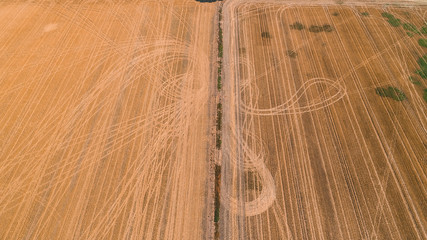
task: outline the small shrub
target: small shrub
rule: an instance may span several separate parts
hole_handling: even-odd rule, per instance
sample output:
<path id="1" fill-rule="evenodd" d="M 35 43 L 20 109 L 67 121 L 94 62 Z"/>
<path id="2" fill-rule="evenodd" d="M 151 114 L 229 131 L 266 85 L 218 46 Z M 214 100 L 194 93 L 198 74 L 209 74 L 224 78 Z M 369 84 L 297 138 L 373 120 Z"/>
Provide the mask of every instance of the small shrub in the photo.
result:
<path id="1" fill-rule="evenodd" d="M 293 50 L 289 50 L 286 52 L 287 56 L 288 56 L 292 58 L 296 58 L 298 54 L 294 51 Z"/>
<path id="2" fill-rule="evenodd" d="M 361 12 L 361 15 L 364 16 L 369 16 L 369 13 L 367 12 Z"/>
<path id="3" fill-rule="evenodd" d="M 333 12 L 332 15 L 335 16 L 339 16 L 339 13 L 337 12 Z"/>
<path id="4" fill-rule="evenodd" d="M 418 42 L 419 45 L 423 47 L 427 48 L 427 39 L 419 39 Z"/>
<path id="5" fill-rule="evenodd" d="M 220 208 L 219 207 L 215 207 L 215 212 L 214 221 L 215 223 L 219 222 Z"/>
<path id="6" fill-rule="evenodd" d="M 221 176 L 221 166 L 219 165 L 215 165 L 215 194 L 214 205 L 215 209 L 214 216 L 214 222 L 217 223 L 219 222 L 220 212 L 220 194 Z"/>
<path id="7" fill-rule="evenodd" d="M 427 88 L 425 89 L 424 89 L 423 93 L 424 91 L 423 95 L 423 98 L 426 103 L 427 101 Z"/>
<path id="8" fill-rule="evenodd" d="M 218 76 L 217 83 L 217 89 L 220 90 L 222 89 L 222 80 L 221 76 Z"/>
<path id="9" fill-rule="evenodd" d="M 323 25 L 322 29 L 323 27 L 323 31 L 328 32 L 332 32 L 333 30 L 333 28 L 328 24 L 324 24 L 326 25 Z"/>
<path id="10" fill-rule="evenodd" d="M 219 103 L 217 105 L 217 122 L 216 127 L 217 131 L 221 131 L 222 127 L 222 105 L 223 104 Z"/>
<path id="11" fill-rule="evenodd" d="M 401 90 L 394 87 L 389 86 L 388 91 L 390 95 L 389 97 L 390 97 L 395 100 L 398 101 L 402 101 L 406 99 L 406 95 Z"/>
<path id="12" fill-rule="evenodd" d="M 391 86 L 387 88 L 383 88 L 379 87 L 375 89 L 376 94 L 377 94 L 382 97 L 387 97 L 397 101 L 402 101 L 406 99 L 407 99 L 405 94 L 399 89 Z"/>
<path id="13" fill-rule="evenodd" d="M 414 34 L 410 32 L 406 32 L 409 37 L 413 37 L 414 35 Z"/>
<path id="14" fill-rule="evenodd" d="M 309 31 L 312 32 L 316 33 L 321 32 L 323 31 L 323 27 L 314 25 L 312 25 L 309 27 Z"/>
<path id="15" fill-rule="evenodd" d="M 302 23 L 298 22 L 296 22 L 291 25 L 290 26 L 291 29 L 300 30 L 304 29 L 305 27 Z"/>
<path id="16" fill-rule="evenodd" d="M 423 26 L 422 26 L 420 31 L 421 31 L 422 34 L 427 35 L 427 25 Z"/>
<path id="17" fill-rule="evenodd" d="M 427 55 L 423 55 L 425 56 L 419 58 L 417 61 L 417 62 L 420 67 L 420 69 L 416 70 L 416 72 L 421 78 L 426 79 L 427 79 Z"/>
<path id="18" fill-rule="evenodd" d="M 311 25 L 308 30 L 311 32 L 318 33 L 323 31 L 328 32 L 334 31 L 333 30 L 332 26 L 328 24 L 324 24 L 323 26 Z"/>
<path id="19" fill-rule="evenodd" d="M 216 137 L 216 147 L 217 149 L 221 149 L 222 142 L 221 137 L 222 136 L 218 135 Z"/>
<path id="20" fill-rule="evenodd" d="M 409 80 L 412 81 L 410 82 L 416 85 L 421 85 L 421 82 L 417 80 L 412 76 L 409 76 Z"/>
<path id="21" fill-rule="evenodd" d="M 271 36 L 269 32 L 262 32 L 261 34 L 262 38 L 267 38 L 267 39 L 271 38 Z"/>

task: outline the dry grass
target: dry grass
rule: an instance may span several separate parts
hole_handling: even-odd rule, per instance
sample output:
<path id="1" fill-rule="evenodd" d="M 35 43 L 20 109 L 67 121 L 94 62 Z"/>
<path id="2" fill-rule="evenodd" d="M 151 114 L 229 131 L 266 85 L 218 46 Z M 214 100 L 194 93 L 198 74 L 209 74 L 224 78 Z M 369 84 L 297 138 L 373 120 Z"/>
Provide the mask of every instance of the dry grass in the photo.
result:
<path id="1" fill-rule="evenodd" d="M 213 28 L 215 5 L 194 2 L 140 1 L 121 3 L 113 1 L 82 3 L 10 3 L 2 1 L 0 5 L 0 24 L 2 31 L 0 38 L 0 107 L 2 111 L 0 125 L 0 239 L 200 239 L 207 234 L 209 209 L 207 195 L 208 165 L 207 146 L 209 118 L 208 107 L 210 92 L 216 86 L 210 82 L 212 59 L 211 54 L 214 41 Z"/>
<path id="2" fill-rule="evenodd" d="M 223 111 L 222 195 L 221 236 L 228 239 L 427 239 L 426 185 L 427 153 L 427 105 L 418 86 L 407 79 L 418 68 L 417 59 L 426 51 L 418 45 L 416 38 L 409 38 L 404 28 L 391 26 L 381 14 L 385 9 L 397 18 L 405 19 L 405 12 L 410 12 L 410 22 L 419 27 L 424 25 L 423 15 L 427 7 L 398 8 L 359 4 L 355 6 L 339 5 L 281 4 L 275 1 L 265 2 L 232 1 L 224 6 L 224 41 L 225 71 Z M 409 98 L 403 102 L 377 96 L 375 88 L 388 85 L 397 86 Z M 335 31 L 314 33 L 304 29 L 293 31 L 295 21 L 304 26 L 332 26 Z M 268 30 L 272 36 L 267 45 L 259 34 Z M 298 57 L 294 59 L 287 57 L 288 48 L 298 52 Z M 257 176 L 255 182 L 245 177 L 250 173 Z M 363 16 L 359 12 L 369 12 L 369 17 Z M 245 49 L 244 53 L 235 50 Z"/>

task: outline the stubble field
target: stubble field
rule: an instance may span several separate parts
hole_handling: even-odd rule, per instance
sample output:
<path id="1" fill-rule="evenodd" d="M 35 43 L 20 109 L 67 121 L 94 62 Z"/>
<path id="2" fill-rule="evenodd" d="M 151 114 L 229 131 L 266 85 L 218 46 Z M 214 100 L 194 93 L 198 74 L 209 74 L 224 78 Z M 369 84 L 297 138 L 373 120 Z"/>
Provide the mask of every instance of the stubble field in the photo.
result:
<path id="1" fill-rule="evenodd" d="M 211 85 L 210 81 L 215 5 L 194 2 L 150 1 L 124 2 L 102 1 L 84 2 L 47 1 L 33 2 L 2 2 L 0 4 L 0 135 L 0 239 L 201 239 L 209 235 L 209 206 L 212 196 L 208 197 L 208 147 Z"/>
<path id="2" fill-rule="evenodd" d="M 417 41 L 422 35 L 411 36 L 400 26 L 395 28 L 381 15 L 386 12 L 419 28 L 426 23 L 427 6 L 417 5 L 398 6 L 366 4 L 317 4 L 279 3 L 275 1 L 232 1 L 224 4 L 225 75 L 223 109 L 224 123 L 223 130 L 220 235 L 225 239 L 427 239 L 427 180 L 426 176 L 427 162 L 427 103 L 423 100 L 422 89 L 427 87 L 426 82 L 414 73 L 418 68 L 417 60 L 427 52 Z M 397 87 L 405 93 L 407 100 L 398 101 L 376 94 L 376 87 Z M 421 82 L 414 85 L 412 78 Z"/>

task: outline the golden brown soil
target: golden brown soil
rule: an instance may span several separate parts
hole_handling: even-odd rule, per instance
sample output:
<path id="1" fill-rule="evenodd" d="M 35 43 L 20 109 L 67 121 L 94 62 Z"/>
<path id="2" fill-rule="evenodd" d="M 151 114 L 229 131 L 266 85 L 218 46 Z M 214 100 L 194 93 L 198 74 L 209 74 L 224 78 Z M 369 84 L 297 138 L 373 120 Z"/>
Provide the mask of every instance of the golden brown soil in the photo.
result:
<path id="1" fill-rule="evenodd" d="M 216 5 L 195 2 L 143 1 L 136 3 L 117 3 L 113 1 L 75 3 L 55 3 L 48 1 L 34 3 L 29 2 L 0 2 L 0 124 L 0 239 L 201 239 L 210 234 L 207 209 L 208 147 L 209 104 L 212 43 L 216 41 L 213 36 L 213 24 Z"/>
<path id="2" fill-rule="evenodd" d="M 418 67 L 416 60 L 427 52 L 416 41 L 423 36 L 410 37 L 402 27 L 392 27 L 380 14 L 385 11 L 392 13 L 403 21 L 412 23 L 419 27 L 426 22 L 427 6 L 386 7 L 382 5 L 348 4 L 293 4 L 274 1 L 229 1 L 224 6 L 225 75 L 223 108 L 224 116 L 223 136 L 220 234 L 223 239 L 427 239 L 427 233 L 427 105 L 422 98 L 422 89 L 427 87 L 424 79 L 420 87 L 409 80 Z M 400 102 L 378 96 L 374 88 L 389 85 L 399 87 L 409 99 Z M 331 24 L 333 31 L 315 33 L 308 30 L 310 26 Z M 300 31 L 289 26 L 297 21 L 306 26 Z M 369 16 L 363 16 L 361 12 L 368 12 Z"/>

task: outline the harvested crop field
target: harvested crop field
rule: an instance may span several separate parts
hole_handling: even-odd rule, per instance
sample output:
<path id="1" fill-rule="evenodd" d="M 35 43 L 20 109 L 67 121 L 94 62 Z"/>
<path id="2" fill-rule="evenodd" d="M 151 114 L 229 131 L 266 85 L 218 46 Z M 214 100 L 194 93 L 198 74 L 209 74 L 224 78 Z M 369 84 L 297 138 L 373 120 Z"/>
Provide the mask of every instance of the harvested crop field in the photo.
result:
<path id="1" fill-rule="evenodd" d="M 427 80 L 422 78 L 423 58 L 427 51 L 418 40 L 426 37 L 422 30 L 426 23 L 427 6 L 418 4 L 397 5 L 363 4 L 279 3 L 275 1 L 231 1 L 224 4 L 224 62 L 225 68 L 223 110 L 220 237 L 227 239 L 427 239 L 427 103 L 423 98 L 423 91 L 427 86 Z"/>
<path id="2" fill-rule="evenodd" d="M 0 117 L 0 239 L 201 239 L 209 235 L 210 205 L 209 187 L 208 140 L 210 136 L 210 94 L 215 85 L 210 81 L 214 38 L 214 17 L 216 5 L 195 2 L 145 1 L 118 3 L 111 1 L 66 2 L 56 3 L 49 1 L 20 2 L 2 1 L 0 5 L 0 108 L 2 113 Z"/>

